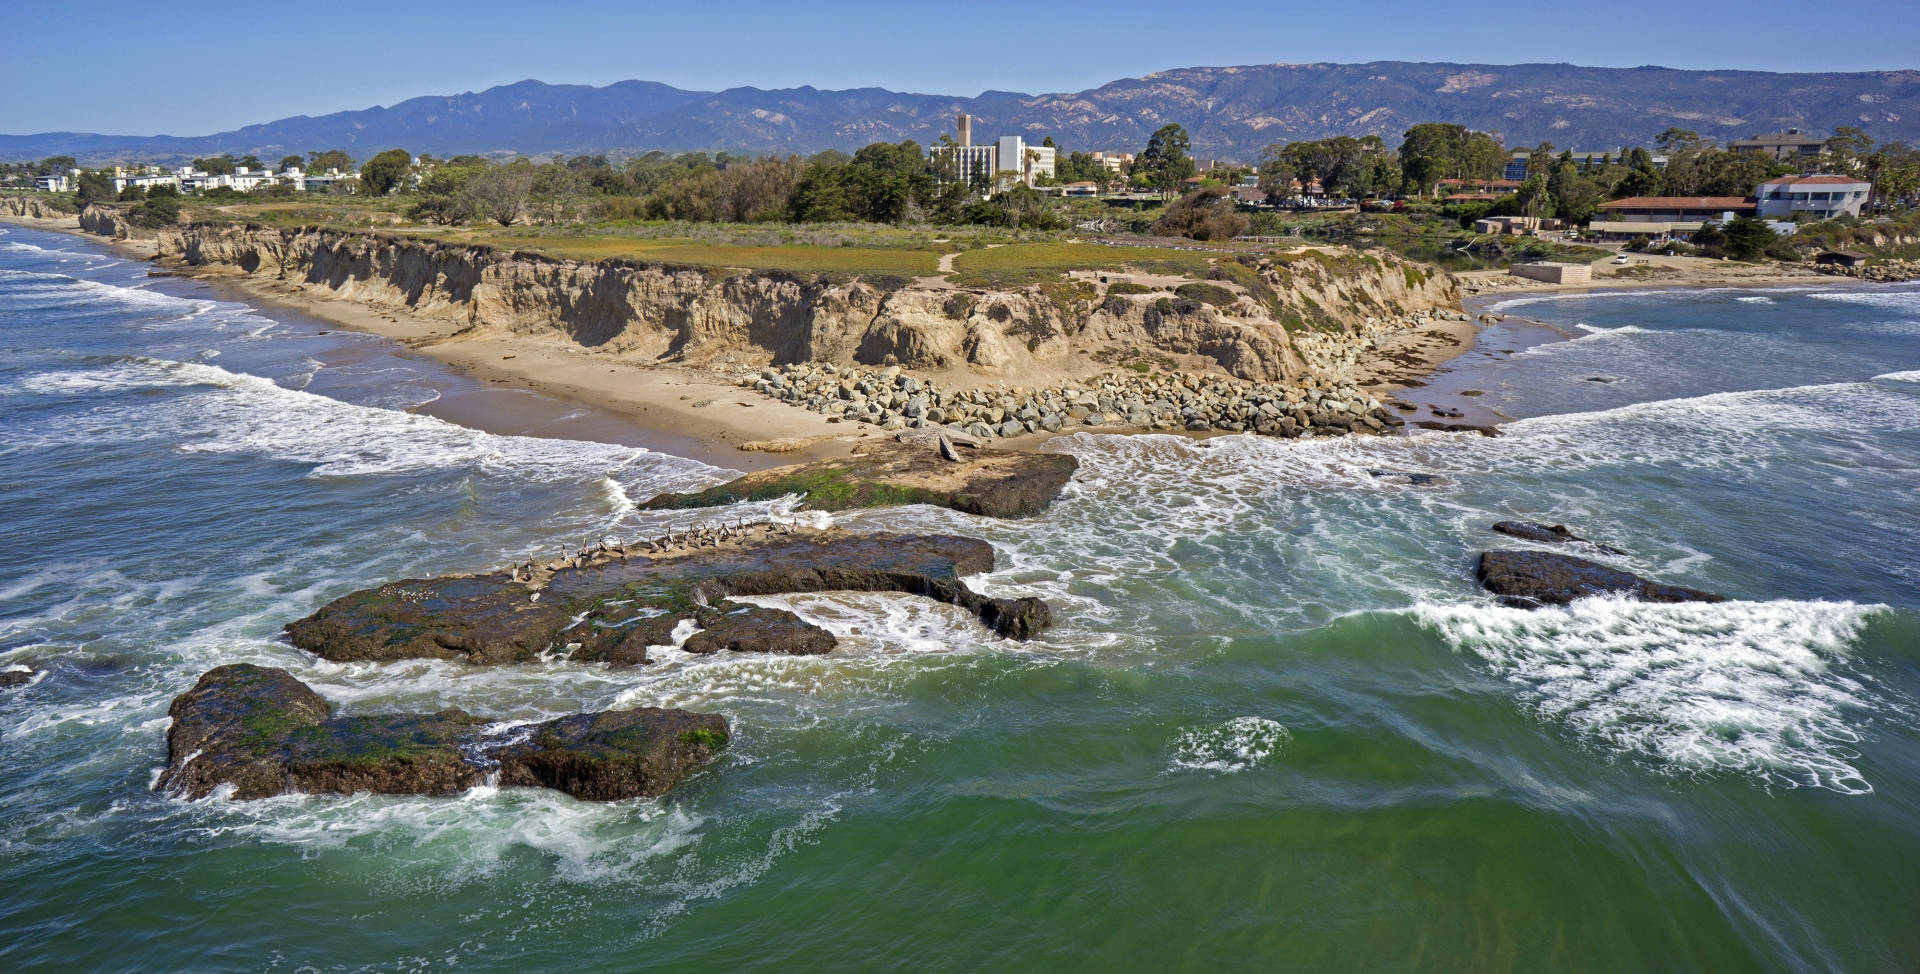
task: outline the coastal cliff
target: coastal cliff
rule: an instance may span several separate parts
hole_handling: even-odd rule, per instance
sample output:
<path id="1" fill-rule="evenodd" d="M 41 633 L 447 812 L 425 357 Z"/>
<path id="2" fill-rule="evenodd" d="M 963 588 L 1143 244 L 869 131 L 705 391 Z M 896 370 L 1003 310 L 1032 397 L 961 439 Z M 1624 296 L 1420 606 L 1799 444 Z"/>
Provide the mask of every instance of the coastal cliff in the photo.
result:
<path id="1" fill-rule="evenodd" d="M 988 376 L 1091 373 L 1123 358 L 1150 355 L 1173 367 L 1217 371 L 1255 381 L 1289 380 L 1324 371 L 1326 345 L 1363 345 L 1377 334 L 1414 326 L 1419 316 L 1457 307 L 1458 291 L 1449 277 L 1392 256 L 1360 255 L 1330 247 L 1270 258 L 1223 254 L 1198 293 L 1180 287 L 1203 282 L 1082 273 L 1055 285 L 1000 289 L 959 288 L 939 280 L 837 279 L 780 272 L 695 268 L 618 259 L 583 261 L 370 233 L 238 225 L 194 225 L 161 230 L 155 235 L 161 259 L 293 284 L 338 298 L 485 331 L 557 338 L 632 360 L 706 365 L 855 364 L 929 370 L 964 369 Z M 81 220 L 91 232 L 120 237 L 138 233 L 108 207 L 94 207 Z"/>
<path id="2" fill-rule="evenodd" d="M 45 221 L 58 224 L 68 229 L 80 226 L 75 213 L 57 208 L 42 198 L 9 195 L 0 197 L 0 217 L 26 221 Z"/>

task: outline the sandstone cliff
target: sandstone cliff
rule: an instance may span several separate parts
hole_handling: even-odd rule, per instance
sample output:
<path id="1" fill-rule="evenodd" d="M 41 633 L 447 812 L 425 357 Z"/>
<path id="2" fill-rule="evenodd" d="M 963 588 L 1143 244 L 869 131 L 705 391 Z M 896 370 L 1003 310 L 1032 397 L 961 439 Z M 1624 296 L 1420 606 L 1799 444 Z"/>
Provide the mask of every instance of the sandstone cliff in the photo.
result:
<path id="1" fill-rule="evenodd" d="M 1137 356 L 1262 381 L 1296 378 L 1338 359 L 1301 349 L 1364 344 L 1378 333 L 1412 325 L 1416 314 L 1456 307 L 1459 293 L 1450 278 L 1404 260 L 1324 248 L 1260 258 L 1221 254 L 1205 282 L 1083 272 L 1060 284 L 1001 290 L 957 288 L 938 281 L 876 283 L 770 272 L 737 272 L 615 260 L 587 262 L 371 233 L 229 225 L 191 225 L 157 232 L 160 258 L 294 283 L 344 299 L 489 330 L 559 337 L 632 360 L 763 365 L 803 362 L 900 366 L 931 371 L 959 369 L 995 376 L 1092 373 Z M 143 235 L 110 207 L 92 207 L 81 218 L 88 230 L 110 236 Z"/>
<path id="2" fill-rule="evenodd" d="M 70 227 L 77 225 L 74 213 L 55 208 L 42 198 L 17 196 L 0 196 L 0 218 L 19 218 L 27 220 L 56 221 Z"/>

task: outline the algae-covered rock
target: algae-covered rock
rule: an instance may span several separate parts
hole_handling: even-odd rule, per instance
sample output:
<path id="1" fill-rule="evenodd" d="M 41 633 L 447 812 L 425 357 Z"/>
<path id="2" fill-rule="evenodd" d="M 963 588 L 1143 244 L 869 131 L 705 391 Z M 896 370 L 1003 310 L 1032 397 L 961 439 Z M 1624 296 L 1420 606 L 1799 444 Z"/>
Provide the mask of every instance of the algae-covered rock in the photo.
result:
<path id="1" fill-rule="evenodd" d="M 646 663 L 646 647 L 670 644 L 672 631 L 686 619 L 717 630 L 709 637 L 689 640 L 689 647 L 817 653 L 830 648 L 832 637 L 779 610 L 758 610 L 737 618 L 719 607 L 728 597 L 833 591 L 897 592 L 936 599 L 967 609 L 999 636 L 1028 640 L 1051 624 L 1051 612 L 1039 599 L 992 599 L 969 589 L 960 578 L 992 569 L 994 552 L 986 541 L 950 535 L 858 534 L 838 530 L 787 534 L 761 525 L 724 540 L 710 536 L 703 546 L 649 552 L 634 548 L 554 571 L 538 589 L 508 573 L 399 581 L 343 596 L 286 628 L 291 644 L 333 661 L 451 658 L 481 665 L 523 662 L 548 654 L 583 662 Z"/>
<path id="2" fill-rule="evenodd" d="M 1727 597 L 1710 592 L 1652 582 L 1641 577 L 1588 560 L 1561 554 L 1537 551 L 1490 551 L 1482 554 L 1477 572 L 1483 586 L 1500 597 L 1501 603 L 1520 608 L 1536 608 L 1547 605 L 1565 605 L 1579 598 L 1609 594 L 1622 594 L 1644 602 L 1724 602 Z"/>
<path id="3" fill-rule="evenodd" d="M 285 670 L 235 663 L 210 670 L 172 703 L 168 763 L 155 789 L 195 800 L 231 784 L 235 799 L 253 799 L 288 793 L 453 794 L 481 783 L 497 772 L 501 786 L 547 786 L 590 801 L 659 795 L 729 742 L 730 728 L 722 716 L 651 708 L 581 714 L 495 732 L 492 723 L 453 708 L 430 714 L 385 714 L 333 717 L 328 702 Z"/>
<path id="4" fill-rule="evenodd" d="M 1037 454 L 990 450 L 971 450 L 959 453 L 959 461 L 944 460 L 936 449 L 908 442 L 874 446 L 865 453 L 760 471 L 699 492 L 661 494 L 641 505 L 644 509 L 665 510 L 721 506 L 748 501 L 771 500 L 790 495 L 803 495 L 809 507 L 829 511 L 922 503 L 985 516 L 1009 518 L 1037 515 L 1053 502 L 1077 469 L 1077 460 L 1065 454 Z"/>

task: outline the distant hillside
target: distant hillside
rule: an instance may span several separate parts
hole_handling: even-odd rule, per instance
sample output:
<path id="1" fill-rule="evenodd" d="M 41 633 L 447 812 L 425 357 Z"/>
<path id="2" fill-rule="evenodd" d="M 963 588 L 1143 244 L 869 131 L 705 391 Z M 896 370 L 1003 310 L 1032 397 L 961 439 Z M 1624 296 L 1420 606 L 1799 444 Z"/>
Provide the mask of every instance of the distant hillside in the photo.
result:
<path id="1" fill-rule="evenodd" d="M 0 136 L 0 158 L 19 160 L 67 153 L 88 161 L 182 158 L 221 152 L 267 157 L 342 147 L 361 158 L 391 146 L 443 155 L 471 152 L 566 153 L 657 149 L 808 153 L 911 138 L 926 144 L 951 129 L 954 114 L 971 112 L 979 135 L 1021 132 L 1036 141 L 1045 134 L 1072 148 L 1128 150 L 1142 146 L 1152 130 L 1171 120 L 1188 127 L 1196 154 L 1250 160 L 1268 143 L 1341 134 L 1382 136 L 1391 142 L 1416 121 L 1448 121 L 1498 133 L 1511 146 L 1550 141 L 1563 148 L 1600 149 L 1642 144 L 1672 125 L 1724 140 L 1794 126 L 1823 133 L 1842 123 L 1862 126 L 1879 141 L 1920 141 L 1920 71 L 1801 74 L 1570 66 L 1378 62 L 1185 68 L 1117 81 L 1084 92 L 1034 96 L 1003 91 L 968 97 L 898 93 L 879 88 L 688 91 L 650 82 L 626 81 L 600 88 L 527 81 L 475 93 L 415 98 L 388 108 L 289 118 L 205 137 L 115 136 L 76 133 Z"/>

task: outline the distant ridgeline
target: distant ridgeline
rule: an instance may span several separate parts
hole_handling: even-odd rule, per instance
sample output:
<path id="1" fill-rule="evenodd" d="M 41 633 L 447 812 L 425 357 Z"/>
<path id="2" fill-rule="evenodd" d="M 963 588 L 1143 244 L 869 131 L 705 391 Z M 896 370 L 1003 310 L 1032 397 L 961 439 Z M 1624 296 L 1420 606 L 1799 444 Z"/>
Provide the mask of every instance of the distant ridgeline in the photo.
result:
<path id="1" fill-rule="evenodd" d="M 0 136 L 0 159 L 21 160 L 68 154 L 86 162 L 180 159 L 222 153 L 272 158 L 321 146 L 345 148 L 359 158 L 400 144 L 419 154 L 585 152 L 656 149 L 810 153 L 828 149 L 853 150 L 875 141 L 936 141 L 957 113 L 970 113 L 983 131 L 1048 134 L 1065 144 L 1100 149 L 1139 147 L 1162 120 L 1178 120 L 1189 130 L 1195 154 L 1251 160 L 1269 143 L 1347 135 L 1377 135 L 1393 143 L 1416 122 L 1445 121 L 1496 134 L 1508 145 L 1553 144 L 1585 148 L 1644 144 L 1671 126 L 1723 141 L 1795 127 L 1824 132 L 1845 124 L 1864 128 L 1877 142 L 1920 140 L 1920 72 L 1786 73 L 1528 65 L 1377 62 L 1188 68 L 1121 80 L 1079 93 L 1039 95 L 989 91 L 975 98 L 898 93 L 879 88 L 692 91 L 632 80 L 598 88 L 527 81 L 474 93 L 413 98 L 394 106 L 284 119 L 224 133 L 195 137 L 103 135 L 67 132 Z"/>

